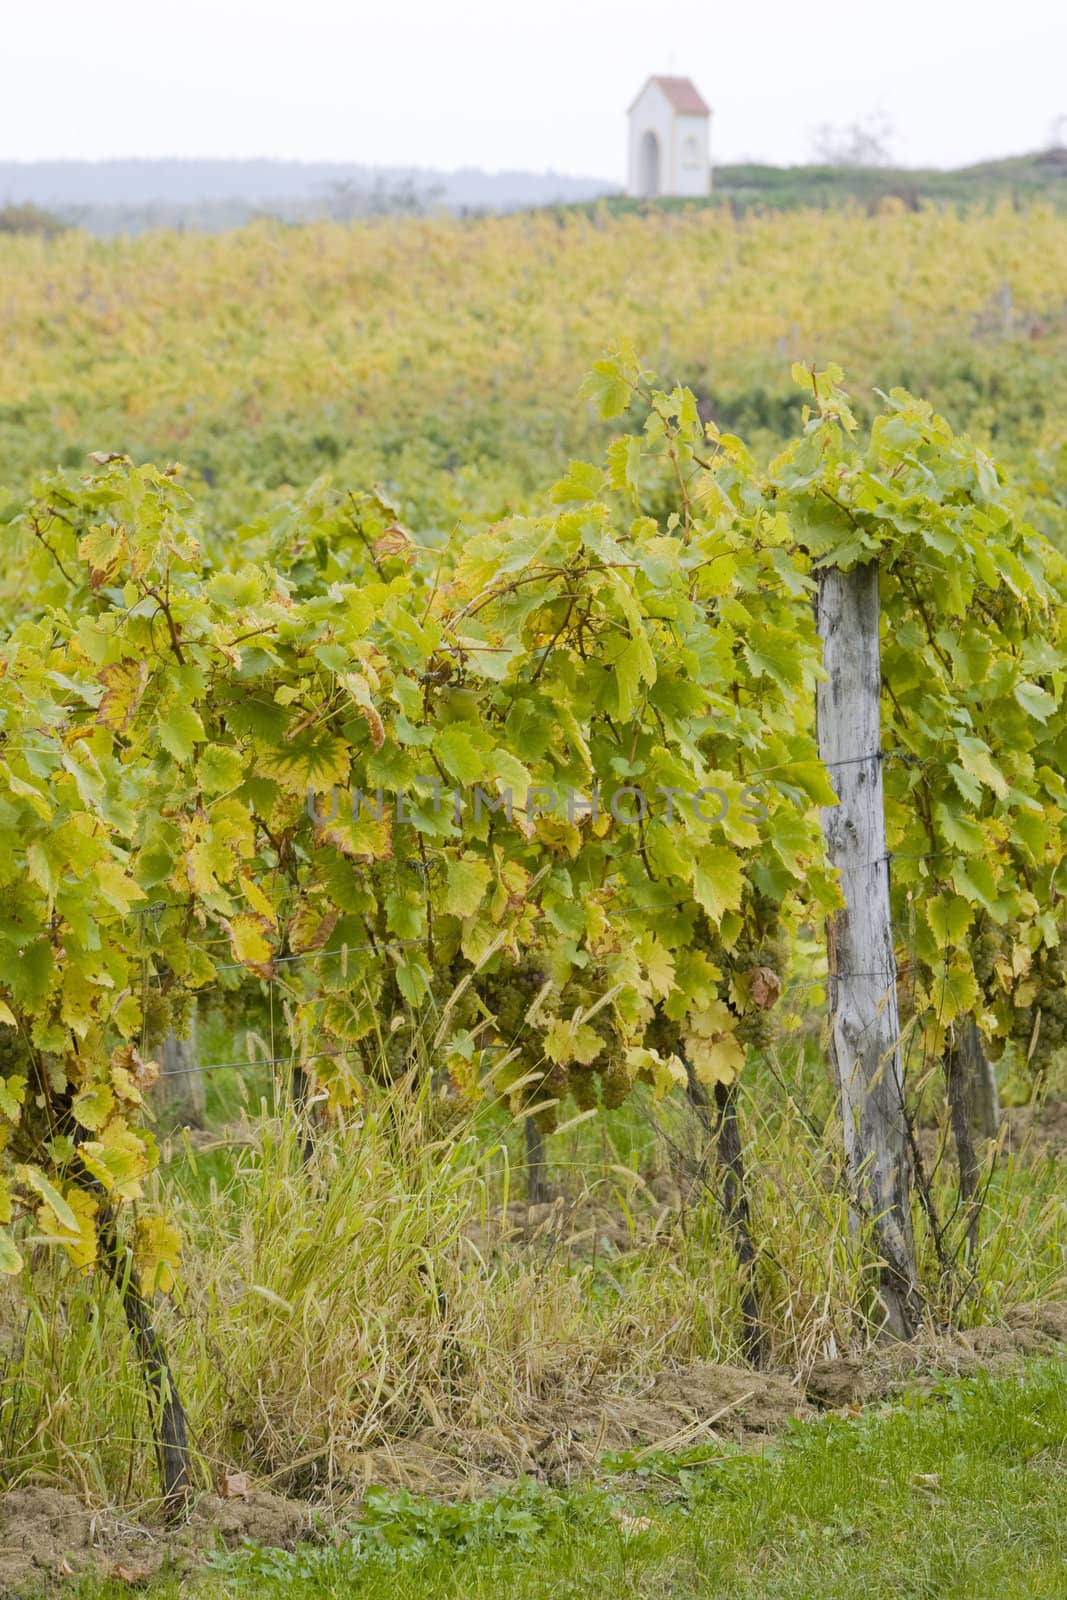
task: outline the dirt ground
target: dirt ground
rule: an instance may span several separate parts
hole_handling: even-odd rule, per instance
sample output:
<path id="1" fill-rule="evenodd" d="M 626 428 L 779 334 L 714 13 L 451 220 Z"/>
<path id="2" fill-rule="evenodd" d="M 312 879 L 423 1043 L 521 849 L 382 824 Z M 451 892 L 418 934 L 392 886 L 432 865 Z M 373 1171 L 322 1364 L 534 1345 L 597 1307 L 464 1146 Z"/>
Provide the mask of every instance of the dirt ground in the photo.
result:
<path id="1" fill-rule="evenodd" d="M 1067 1157 L 1067 1101 L 1050 1102 L 1038 1107 L 1009 1109 L 1004 1112 L 1004 1150 L 1010 1153 L 1020 1153 L 1034 1160 Z"/>
<path id="2" fill-rule="evenodd" d="M 180 1569 L 194 1565 L 220 1541 L 232 1546 L 247 1538 L 269 1545 L 289 1547 L 310 1529 L 310 1506 L 254 1488 L 247 1499 L 202 1495 L 184 1524 L 173 1529 L 132 1522 L 113 1512 L 88 1509 L 75 1495 L 52 1488 L 26 1486 L 0 1496 L 0 1600 L 21 1594 L 42 1595 L 59 1591 L 63 1580 L 91 1572 L 125 1581 L 133 1590 L 169 1562 Z"/>
<path id="3" fill-rule="evenodd" d="M 675 1451 L 727 1441 L 759 1448 L 794 1419 L 810 1420 L 828 1409 L 853 1414 L 908 1387 L 931 1385 L 937 1378 L 1009 1370 L 1026 1357 L 1067 1345 L 1067 1303 L 1022 1308 L 1008 1325 L 882 1347 L 865 1355 L 820 1362 L 805 1375 L 761 1373 L 724 1365 L 703 1364 L 661 1373 L 640 1392 L 622 1392 L 618 1386 L 591 1386 L 584 1403 L 536 1401 L 522 1417 L 478 1429 L 427 1430 L 351 1461 L 351 1491 L 340 1514 L 350 1517 L 362 1484 L 387 1483 L 425 1493 L 455 1495 L 485 1491 L 513 1479 L 517 1468 L 544 1481 L 564 1483 L 588 1477 L 605 1451 L 645 1452 Z M 232 1546 L 245 1539 L 287 1548 L 311 1533 L 312 1506 L 253 1485 L 231 1485 L 229 1495 L 202 1494 L 187 1519 L 178 1527 L 133 1522 L 114 1512 L 89 1509 L 74 1494 L 28 1485 L 0 1496 L 0 1596 L 41 1595 L 62 1589 L 63 1579 L 89 1572 L 111 1575 L 135 1588 L 166 1564 L 185 1571 L 220 1543 Z"/>

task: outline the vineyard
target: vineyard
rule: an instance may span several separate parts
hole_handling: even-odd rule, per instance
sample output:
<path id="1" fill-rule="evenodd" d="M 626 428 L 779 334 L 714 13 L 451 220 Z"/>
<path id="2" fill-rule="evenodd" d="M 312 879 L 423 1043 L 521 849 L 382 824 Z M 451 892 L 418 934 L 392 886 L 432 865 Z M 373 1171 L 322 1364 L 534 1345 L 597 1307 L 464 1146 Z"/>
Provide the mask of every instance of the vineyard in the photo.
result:
<path id="1" fill-rule="evenodd" d="M 380 1481 L 429 1491 L 587 1474 L 603 1456 L 745 1437 L 812 1408 L 839 1367 L 879 1394 L 932 1366 L 961 1371 L 992 1333 L 1034 1351 L 1065 1334 L 1067 1219 L 1061 1169 L 1067 1014 L 1062 881 L 1067 844 L 1067 299 L 1067 216 L 1039 208 L 958 215 L 884 202 L 871 214 L 549 213 L 473 222 L 389 222 L 93 242 L 78 234 L 0 240 L 0 830 L 0 1449 L 4 1488 L 73 1487 L 90 1505 L 158 1508 L 173 1519 L 209 1490 L 345 1505 Z"/>

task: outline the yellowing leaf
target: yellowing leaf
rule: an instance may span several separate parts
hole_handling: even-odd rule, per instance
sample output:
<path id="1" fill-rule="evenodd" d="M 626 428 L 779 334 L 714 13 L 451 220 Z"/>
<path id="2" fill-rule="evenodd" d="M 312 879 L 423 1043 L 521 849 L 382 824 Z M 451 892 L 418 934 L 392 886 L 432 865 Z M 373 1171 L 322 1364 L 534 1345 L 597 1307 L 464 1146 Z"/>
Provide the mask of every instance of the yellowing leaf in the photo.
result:
<path id="1" fill-rule="evenodd" d="M 353 817 L 342 795 L 339 799 L 337 818 L 320 825 L 320 838 L 345 855 L 357 861 L 368 862 L 392 859 L 393 854 L 392 817 L 385 809 L 384 796 L 379 819 L 376 795 L 365 809 L 361 804 L 357 816 Z"/>
<path id="2" fill-rule="evenodd" d="M 549 1060 L 560 1064 L 573 1063 L 588 1065 L 600 1055 L 605 1047 L 605 1042 L 589 1024 L 581 1023 L 576 1026 L 572 1020 L 556 1019 L 546 1032 L 544 1040 L 544 1051 Z"/>
<path id="3" fill-rule="evenodd" d="M 149 1296 L 158 1289 L 165 1294 L 174 1288 L 175 1273 L 180 1262 L 182 1239 L 179 1229 L 163 1217 L 141 1217 L 137 1221 L 133 1254 L 135 1269 L 143 1292 Z"/>
<path id="4" fill-rule="evenodd" d="M 120 732 L 126 728 L 139 704 L 148 682 L 148 667 L 145 660 L 125 658 L 119 662 L 104 667 L 98 675 L 106 690 L 97 707 L 96 721 Z"/>
<path id="5" fill-rule="evenodd" d="M 145 893 L 118 861 L 105 859 L 98 862 L 93 869 L 93 881 L 106 900 L 117 910 L 125 915 L 134 903 L 146 899 Z"/>
<path id="6" fill-rule="evenodd" d="M 71 1233 L 77 1233 L 78 1229 L 77 1219 L 70 1206 L 49 1180 L 37 1167 L 24 1165 L 16 1169 L 16 1181 L 34 1190 L 54 1213 L 60 1225 Z"/>
<path id="7" fill-rule="evenodd" d="M 94 590 L 99 589 L 114 576 L 128 551 L 125 526 L 101 524 L 91 529 L 79 542 L 78 553 L 90 568 L 90 587 Z"/>
<path id="8" fill-rule="evenodd" d="M 447 882 L 442 903 L 443 910 L 449 914 L 464 918 L 473 914 L 479 908 L 492 875 L 490 865 L 483 861 L 464 858 L 449 861 L 447 872 Z"/>
<path id="9" fill-rule="evenodd" d="M 671 993 L 675 983 L 675 964 L 673 956 L 663 945 L 654 939 L 649 941 L 644 958 L 644 964 L 649 985 L 653 994 L 659 998 L 664 998 Z"/>
<path id="10" fill-rule="evenodd" d="M 971 905 L 961 896 L 938 895 L 927 904 L 927 919 L 939 949 L 943 950 L 957 947 L 970 925 L 973 913 Z"/>
<path id="11" fill-rule="evenodd" d="M 633 1077 L 639 1077 L 651 1084 L 657 1096 L 662 1097 L 675 1087 L 686 1087 L 687 1076 L 684 1064 L 676 1054 L 664 1056 L 661 1052 L 643 1047 L 632 1047 L 626 1051 L 627 1065 Z"/>
<path id="12" fill-rule="evenodd" d="M 81 1126 L 93 1132 L 100 1131 L 114 1110 L 114 1094 L 107 1085 L 96 1085 L 89 1089 L 84 1090 L 75 1096 L 71 1105 L 72 1114 Z"/>
<path id="13" fill-rule="evenodd" d="M 326 910 L 302 900 L 297 906 L 288 924 L 287 935 L 289 950 L 296 955 L 324 948 L 339 918 L 339 913 L 336 909 Z"/>
<path id="14" fill-rule="evenodd" d="M 260 976 L 270 977 L 273 972 L 273 951 L 267 935 L 270 927 L 263 918 L 251 913 L 240 913 L 228 921 L 223 918 L 222 923 L 229 935 L 235 959 Z"/>
<path id="15" fill-rule="evenodd" d="M 229 791 L 239 786 L 244 777 L 244 762 L 239 750 L 219 745 L 209 745 L 200 750 L 196 768 L 198 782 L 206 794 L 213 795 Z"/>
<path id="16" fill-rule="evenodd" d="M 932 1003 L 941 1024 L 946 1027 L 961 1016 L 969 1015 L 980 1005 L 981 997 L 975 976 L 969 965 L 961 962 L 952 965 L 933 987 Z"/>
<path id="17" fill-rule="evenodd" d="M 373 701 L 370 684 L 363 674 L 354 672 L 342 675 L 342 681 L 366 722 L 370 734 L 373 747 L 376 751 L 380 750 L 385 740 L 385 732 L 383 720 Z"/>
<path id="18" fill-rule="evenodd" d="M 288 792 L 304 798 L 310 793 L 322 794 L 347 781 L 350 761 L 347 743 L 337 736 L 309 728 L 299 732 L 291 738 L 263 750 L 258 755 L 257 766 L 259 774 L 273 778 Z"/>
<path id="19" fill-rule="evenodd" d="M 692 1035 L 687 1042 L 688 1053 L 697 1079 L 706 1086 L 718 1084 L 728 1084 L 736 1080 L 745 1062 L 745 1049 L 734 1033 L 725 1033 L 711 1040 Z"/>
<path id="20" fill-rule="evenodd" d="M 65 1197 L 70 1210 L 76 1220 L 76 1227 L 72 1229 L 60 1224 L 51 1207 L 41 1207 L 36 1215 L 42 1234 L 62 1245 L 72 1263 L 81 1270 L 91 1267 L 97 1259 L 98 1243 L 95 1222 L 99 1204 L 88 1192 L 73 1185 L 67 1188 Z"/>
<path id="21" fill-rule="evenodd" d="M 17 1249 L 9 1231 L 5 1228 L 0 1228 L 0 1273 L 7 1275 L 16 1275 L 21 1271 L 23 1264 L 22 1258 Z"/>
<path id="22" fill-rule="evenodd" d="M 959 743 L 960 762 L 966 771 L 995 793 L 999 799 L 1005 799 L 1009 791 L 1009 785 L 1003 775 L 993 762 L 991 754 L 986 746 L 980 740 L 961 736 Z"/>
<path id="23" fill-rule="evenodd" d="M 254 879 L 242 873 L 240 881 L 245 898 L 254 911 L 274 930 L 277 926 L 277 918 L 274 906 Z"/>
<path id="24" fill-rule="evenodd" d="M 137 1199 L 141 1192 L 141 1180 L 150 1168 L 149 1153 L 145 1142 L 120 1118 L 113 1118 L 103 1131 L 100 1139 L 85 1142 L 79 1147 L 82 1158 L 92 1175 L 98 1179 L 109 1193 L 114 1193 L 124 1199 Z"/>
<path id="25" fill-rule="evenodd" d="M 142 1093 L 156 1082 L 160 1075 L 160 1067 L 155 1060 L 142 1058 L 135 1045 L 131 1044 L 117 1048 L 112 1054 L 110 1062 L 113 1082 L 118 1093 L 127 1098 L 140 1098 Z M 127 1086 L 132 1084 L 136 1091 L 135 1097 L 129 1094 Z"/>

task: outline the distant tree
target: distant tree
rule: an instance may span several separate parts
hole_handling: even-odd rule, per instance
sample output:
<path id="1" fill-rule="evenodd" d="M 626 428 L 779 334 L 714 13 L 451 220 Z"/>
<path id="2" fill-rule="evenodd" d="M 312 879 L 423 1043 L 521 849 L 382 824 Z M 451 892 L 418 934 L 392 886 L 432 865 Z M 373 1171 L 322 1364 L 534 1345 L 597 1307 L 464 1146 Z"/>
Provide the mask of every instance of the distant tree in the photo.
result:
<path id="1" fill-rule="evenodd" d="M 32 203 L 9 203 L 0 207 L 0 234 L 29 234 L 51 237 L 63 231 L 69 226 L 62 218 Z"/>
<path id="2" fill-rule="evenodd" d="M 1067 113 L 1062 113 L 1053 119 L 1050 124 L 1046 150 L 1053 151 L 1059 151 L 1067 147 Z"/>
<path id="3" fill-rule="evenodd" d="M 822 124 L 813 132 L 811 144 L 813 159 L 820 164 L 838 167 L 867 167 L 888 165 L 891 160 L 891 148 L 894 132 L 890 119 L 881 113 L 874 113 L 846 125 Z"/>
<path id="4" fill-rule="evenodd" d="M 394 179 L 384 174 L 376 174 L 372 187 L 366 187 L 349 178 L 339 179 L 323 186 L 324 203 L 328 214 L 334 221 L 349 222 L 365 217 L 398 214 L 422 215 L 441 199 L 445 189 L 439 184 L 419 187 L 413 177 Z"/>

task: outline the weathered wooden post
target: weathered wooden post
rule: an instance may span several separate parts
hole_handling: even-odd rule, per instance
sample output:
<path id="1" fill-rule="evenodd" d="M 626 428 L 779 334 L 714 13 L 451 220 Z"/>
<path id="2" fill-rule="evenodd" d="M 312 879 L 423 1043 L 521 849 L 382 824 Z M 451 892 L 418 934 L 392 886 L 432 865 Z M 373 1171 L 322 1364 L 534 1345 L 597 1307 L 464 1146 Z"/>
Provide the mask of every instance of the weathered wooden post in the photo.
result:
<path id="1" fill-rule="evenodd" d="M 975 1017 L 971 1014 L 957 1022 L 946 1045 L 944 1060 L 947 1096 L 958 1163 L 960 1195 L 966 1223 L 965 1232 L 972 1255 L 978 1249 L 981 1206 L 979 1197 L 982 1169 L 979 1145 L 996 1137 L 999 1124 L 999 1102 L 993 1066 L 986 1055 Z"/>
<path id="2" fill-rule="evenodd" d="M 880 730 L 879 570 L 876 561 L 844 571 L 830 566 L 819 572 L 817 619 L 826 676 L 817 693 L 817 726 L 820 755 L 828 770 L 840 804 L 822 811 L 822 824 L 830 860 L 839 872 L 845 905 L 829 919 L 827 934 L 832 1057 L 839 1085 L 847 1166 L 857 1210 L 872 1226 L 882 1259 L 880 1289 L 889 1330 L 900 1338 L 915 1333 L 919 1313 L 910 1196 L 910 1169 L 900 1049 L 895 959 L 890 914 Z"/>
<path id="3" fill-rule="evenodd" d="M 162 1071 L 156 1087 L 157 1104 L 166 1108 L 166 1121 L 174 1126 L 201 1129 L 206 1125 L 206 1084 L 198 1059 L 195 1015 L 190 1020 L 186 1037 L 178 1037 L 171 1029 L 163 1040 L 160 1053 Z"/>

